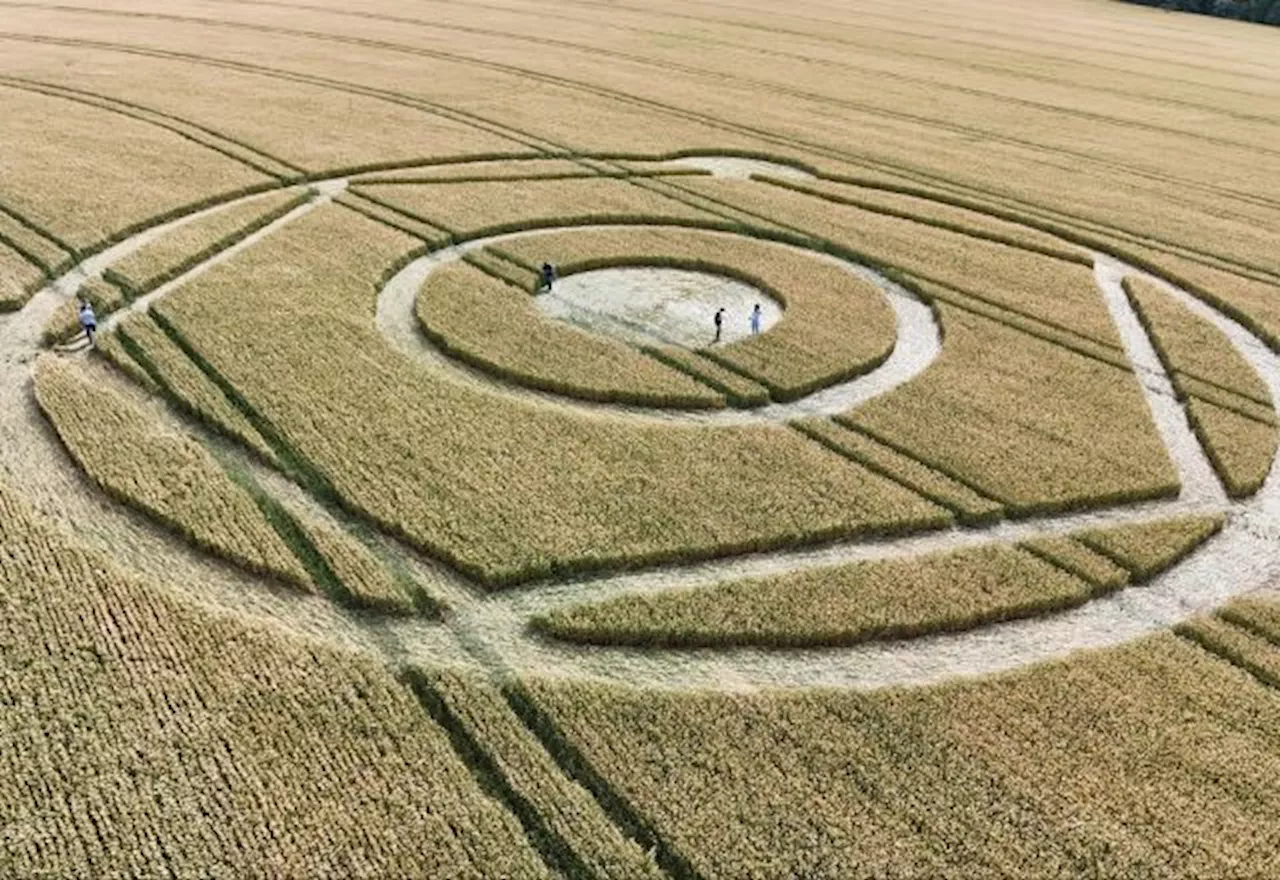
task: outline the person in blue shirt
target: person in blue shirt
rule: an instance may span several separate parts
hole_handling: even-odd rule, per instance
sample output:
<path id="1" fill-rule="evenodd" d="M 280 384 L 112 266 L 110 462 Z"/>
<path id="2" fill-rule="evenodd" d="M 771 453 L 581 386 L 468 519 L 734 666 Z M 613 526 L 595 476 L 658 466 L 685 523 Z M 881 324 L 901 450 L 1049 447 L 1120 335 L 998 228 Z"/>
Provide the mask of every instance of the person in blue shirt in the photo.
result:
<path id="1" fill-rule="evenodd" d="M 79 322 L 87 337 L 90 345 L 94 345 L 94 338 L 97 328 L 96 316 L 91 304 L 86 300 L 81 300 L 78 314 Z"/>

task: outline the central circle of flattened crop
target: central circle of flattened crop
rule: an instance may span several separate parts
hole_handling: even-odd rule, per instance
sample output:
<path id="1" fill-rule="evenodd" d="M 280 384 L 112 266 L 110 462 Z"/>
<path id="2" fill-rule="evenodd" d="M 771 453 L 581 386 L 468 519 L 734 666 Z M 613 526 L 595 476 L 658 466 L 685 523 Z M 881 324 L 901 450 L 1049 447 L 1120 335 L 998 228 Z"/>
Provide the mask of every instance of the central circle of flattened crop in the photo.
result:
<path id="1" fill-rule="evenodd" d="M 760 288 L 719 274 L 675 268 L 638 266 L 584 271 L 557 280 L 550 291 L 539 294 L 534 303 L 542 314 L 592 332 L 612 336 L 635 345 L 667 344 L 699 349 L 715 341 L 714 314 L 723 309 L 720 342 L 733 342 L 753 335 L 752 313 L 758 304 L 761 310 L 757 330 L 763 334 L 782 317 L 783 306 Z"/>

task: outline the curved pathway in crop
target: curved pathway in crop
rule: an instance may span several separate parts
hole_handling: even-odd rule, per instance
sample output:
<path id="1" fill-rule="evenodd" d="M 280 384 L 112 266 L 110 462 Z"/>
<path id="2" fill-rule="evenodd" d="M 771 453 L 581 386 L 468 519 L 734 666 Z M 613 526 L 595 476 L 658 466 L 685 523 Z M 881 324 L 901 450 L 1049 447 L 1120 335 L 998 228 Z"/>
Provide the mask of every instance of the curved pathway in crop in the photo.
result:
<path id="1" fill-rule="evenodd" d="M 710 425 L 789 422 L 805 416 L 838 414 L 895 388 L 921 373 L 941 352 L 940 330 L 929 307 L 913 294 L 870 268 L 789 244 L 770 243 L 832 263 L 878 286 L 895 314 L 896 336 L 893 352 L 880 366 L 863 375 L 832 385 L 790 403 L 775 403 L 748 410 L 731 409 L 684 411 L 592 402 L 535 390 L 496 378 L 488 373 L 467 366 L 437 349 L 420 330 L 415 313 L 416 296 L 432 272 L 476 250 L 521 238 L 574 231 L 648 228 L 642 225 L 603 225 L 542 228 L 474 239 L 427 254 L 406 265 L 382 288 L 377 301 L 377 326 L 384 337 L 397 352 L 453 380 L 538 404 L 583 413 L 623 418 Z M 733 233 L 709 232 L 705 234 L 728 236 Z"/>
<path id="2" fill-rule="evenodd" d="M 1124 276 L 1146 277 L 1202 318 L 1220 328 L 1280 400 L 1280 358 L 1248 330 L 1172 285 L 1099 253 L 1094 277 L 1139 376 L 1156 424 L 1177 468 L 1184 489 L 1177 500 L 937 532 L 884 541 L 840 543 L 817 549 L 764 553 L 604 577 L 543 583 L 491 595 L 454 577 L 446 598 L 452 608 L 444 623 L 346 613 L 313 597 L 281 596 L 251 603 L 253 613 L 305 634 L 376 652 L 392 664 L 432 662 L 482 664 L 496 673 L 536 669 L 542 675 L 606 677 L 636 685 L 731 688 L 822 685 L 870 687 L 931 682 L 959 674 L 984 674 L 1062 655 L 1078 648 L 1109 646 L 1171 624 L 1280 577 L 1280 557 L 1272 552 L 1280 533 L 1280 475 L 1273 471 L 1257 494 L 1246 502 L 1230 503 L 1193 434 L 1147 337 L 1118 284 Z M 1069 611 L 955 634 L 814 650 L 658 650 L 574 646 L 534 637 L 525 626 L 528 616 L 582 601 L 675 589 L 696 589 L 720 580 L 793 571 L 859 560 L 902 556 L 1211 510 L 1230 514 L 1224 531 L 1190 559 L 1143 586 L 1126 589 Z M 104 534 L 126 536 L 119 550 L 136 557 L 153 577 L 176 561 L 218 600 L 240 612 L 249 588 L 268 589 L 243 572 L 233 572 L 173 539 L 147 540 L 147 526 L 88 488 L 43 425 L 29 397 L 29 365 L 39 350 L 40 331 L 52 311 L 94 275 L 171 228 L 255 197 L 245 197 L 144 231 L 95 256 L 46 287 L 20 313 L 0 318 L 0 439 L 13 442 L 19 458 L 0 456 L 0 465 L 11 471 L 23 456 L 52 473 L 45 488 L 76 496 L 68 523 L 92 529 L 94 515 L 108 519 Z M 703 414 L 580 405 L 608 417 L 778 421 L 855 405 L 919 373 L 939 353 L 937 328 L 923 303 L 877 278 L 899 317 L 898 362 L 784 408 Z M 412 301 L 429 271 L 477 247 L 536 231 L 473 241 L 420 259 L 398 273 L 379 298 L 377 322 L 391 345 L 429 369 L 443 370 L 459 381 L 497 384 L 487 375 L 468 372 L 427 345 L 416 327 Z M 105 329 L 305 214 L 345 187 L 345 179 L 313 183 L 316 198 L 103 322 Z M 579 408 L 578 402 L 504 385 L 500 390 L 551 404 Z"/>

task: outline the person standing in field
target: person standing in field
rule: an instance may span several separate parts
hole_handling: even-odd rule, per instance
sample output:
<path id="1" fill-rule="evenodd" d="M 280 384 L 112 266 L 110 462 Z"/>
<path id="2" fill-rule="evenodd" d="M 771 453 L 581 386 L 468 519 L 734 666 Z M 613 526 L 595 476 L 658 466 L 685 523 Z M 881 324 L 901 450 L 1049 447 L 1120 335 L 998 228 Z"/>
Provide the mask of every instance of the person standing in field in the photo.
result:
<path id="1" fill-rule="evenodd" d="M 719 343 L 721 339 L 725 309 L 722 307 L 717 309 L 713 318 L 715 333 L 713 343 Z"/>
<path id="2" fill-rule="evenodd" d="M 753 308 L 750 318 L 750 328 L 752 335 L 757 335 L 760 333 L 762 317 L 762 309 L 760 304 L 756 303 Z"/>
<path id="3" fill-rule="evenodd" d="M 550 292 L 553 284 L 556 279 L 556 271 L 553 265 L 549 263 L 543 263 L 541 269 L 539 291 L 545 291 Z"/>
<path id="4" fill-rule="evenodd" d="M 94 345 L 94 338 L 97 328 L 96 316 L 91 304 L 86 300 L 81 300 L 79 311 L 79 322 L 87 337 L 90 345 Z"/>

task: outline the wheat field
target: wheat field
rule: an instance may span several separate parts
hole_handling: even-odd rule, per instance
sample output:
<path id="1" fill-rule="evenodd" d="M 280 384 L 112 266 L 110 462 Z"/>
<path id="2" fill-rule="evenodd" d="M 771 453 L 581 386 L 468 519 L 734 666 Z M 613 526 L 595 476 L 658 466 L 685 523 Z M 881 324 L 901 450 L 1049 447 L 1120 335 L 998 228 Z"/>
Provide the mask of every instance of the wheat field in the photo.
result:
<path id="1" fill-rule="evenodd" d="M 1280 55 L 1267 25 L 1167 12 L 1120 0 L 945 0 L 922 8 L 824 0 L 581 0 L 0 3 L 0 800 L 0 877 L 628 878 L 1265 877 L 1280 872 L 1276 729 L 1280 716 L 1280 419 L 1280 250 Z M 712 303 L 727 286 L 778 311 L 758 334 L 737 302 Z M 565 278 L 582 297 L 571 320 L 546 305 Z M 81 302 L 96 310 L 96 333 L 82 332 Z"/>

